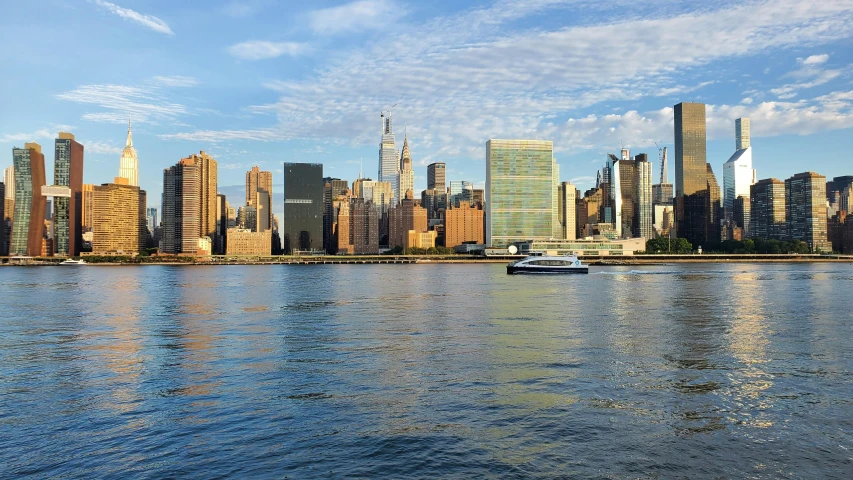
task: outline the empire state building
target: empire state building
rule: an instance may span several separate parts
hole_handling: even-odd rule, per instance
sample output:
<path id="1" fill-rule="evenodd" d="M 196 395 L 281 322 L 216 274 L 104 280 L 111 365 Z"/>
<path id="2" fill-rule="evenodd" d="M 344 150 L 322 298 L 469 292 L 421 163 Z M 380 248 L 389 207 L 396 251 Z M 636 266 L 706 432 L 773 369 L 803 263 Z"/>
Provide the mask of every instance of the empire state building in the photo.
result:
<path id="1" fill-rule="evenodd" d="M 131 125 L 130 120 L 128 126 L 128 130 L 125 148 L 123 150 L 120 161 L 120 166 L 119 177 L 126 178 L 130 186 L 138 186 L 138 161 L 137 154 L 133 146 L 132 140 Z"/>

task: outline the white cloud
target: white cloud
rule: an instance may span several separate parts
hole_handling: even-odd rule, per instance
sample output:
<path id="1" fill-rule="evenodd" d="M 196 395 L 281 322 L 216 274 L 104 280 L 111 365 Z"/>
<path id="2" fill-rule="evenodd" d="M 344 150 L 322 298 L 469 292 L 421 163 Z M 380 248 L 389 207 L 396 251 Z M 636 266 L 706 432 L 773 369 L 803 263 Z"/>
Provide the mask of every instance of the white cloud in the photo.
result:
<path id="1" fill-rule="evenodd" d="M 157 85 L 165 87 L 189 87 L 196 86 L 199 82 L 195 78 L 187 76 L 155 76 L 152 81 Z"/>
<path id="2" fill-rule="evenodd" d="M 84 114 L 83 118 L 90 121 L 100 121 L 112 123 L 125 123 L 130 115 L 135 121 L 152 123 L 160 121 L 174 121 L 177 117 L 189 113 L 184 105 L 168 102 L 160 87 L 154 86 L 132 86 L 109 84 L 94 84 L 81 86 L 73 90 L 57 95 L 59 99 L 98 106 L 108 111 L 104 112 L 92 112 Z"/>
<path id="3" fill-rule="evenodd" d="M 352 31 L 380 28 L 393 22 L 405 14 L 403 7 L 390 0 L 358 0 L 344 5 L 317 10 L 309 14 L 309 25 L 314 32 L 320 34 L 335 34 Z"/>
<path id="4" fill-rule="evenodd" d="M 17 133 L 0 135 L 0 143 L 20 143 L 22 147 L 24 142 L 30 142 L 35 141 L 40 142 L 51 141 L 56 138 L 59 131 L 72 132 L 75 128 L 75 126 L 60 124 L 53 124 L 46 128 L 42 128 L 29 133 Z"/>
<path id="5" fill-rule="evenodd" d="M 810 56 L 805 59 L 798 59 L 802 64 L 807 65 L 815 65 L 822 64 L 827 62 L 829 58 L 829 54 L 822 54 L 818 55 L 814 55 Z"/>
<path id="6" fill-rule="evenodd" d="M 305 53 L 308 49 L 306 44 L 294 42 L 253 41 L 240 42 L 227 48 L 227 52 L 234 57 L 244 60 L 259 60 L 275 58 L 283 55 L 287 55 L 293 57 Z"/>
<path id="7" fill-rule="evenodd" d="M 130 9 L 121 7 L 113 3 L 103 0 L 89 0 L 99 7 L 108 11 L 111 13 L 123 18 L 137 23 L 154 31 L 168 35 L 175 35 L 166 22 L 157 17 L 150 15 L 140 13 Z"/>
<path id="8" fill-rule="evenodd" d="M 114 146 L 107 143 L 101 142 L 80 142 L 83 143 L 86 153 L 101 154 L 119 154 L 123 151 L 123 147 Z"/>
<path id="9" fill-rule="evenodd" d="M 315 75 L 301 80 L 270 81 L 265 84 L 280 95 L 276 103 L 249 107 L 250 112 L 276 114 L 278 123 L 263 129 L 188 132 L 169 135 L 163 138 L 281 140 L 313 138 L 363 145 L 375 144 L 381 110 L 396 102 L 395 125 L 405 124 L 421 138 L 416 162 L 460 154 L 481 161 L 483 145 L 489 137 L 524 137 L 553 139 L 562 151 L 617 144 L 620 139 L 643 146 L 672 137 L 671 109 L 642 113 L 630 111 L 609 116 L 583 116 L 578 113 L 603 102 L 635 102 L 651 96 L 671 105 L 669 97 L 694 92 L 706 85 L 705 78 L 694 80 L 700 68 L 734 58 L 744 58 L 782 49 L 832 42 L 853 36 L 853 4 L 844 0 L 829 0 L 807 5 L 795 0 L 770 0 L 674 15 L 664 8 L 662 12 L 607 24 L 572 26 L 551 30 L 512 30 L 506 26 L 523 24 L 526 17 L 548 13 L 559 1 L 533 0 L 524 2 L 504 2 L 415 25 L 392 28 L 368 48 L 348 51 Z M 805 112 L 778 102 L 775 108 L 779 115 Z M 573 6 L 584 9 L 594 3 L 578 0 Z M 575 117 L 570 128 L 557 118 Z"/>

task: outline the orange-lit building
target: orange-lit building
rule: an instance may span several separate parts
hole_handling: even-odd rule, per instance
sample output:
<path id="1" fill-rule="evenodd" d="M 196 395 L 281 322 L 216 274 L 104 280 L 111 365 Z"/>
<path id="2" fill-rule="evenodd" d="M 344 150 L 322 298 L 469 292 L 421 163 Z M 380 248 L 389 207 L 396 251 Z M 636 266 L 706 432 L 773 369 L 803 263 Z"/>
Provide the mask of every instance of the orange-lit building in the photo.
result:
<path id="1" fill-rule="evenodd" d="M 480 206 L 470 206 L 466 202 L 462 202 L 459 207 L 454 208 L 450 208 L 444 211 L 444 223 L 445 227 L 444 236 L 444 246 L 450 248 L 460 245 L 466 242 L 474 242 L 478 244 L 485 244 L 484 223 L 484 212 Z"/>

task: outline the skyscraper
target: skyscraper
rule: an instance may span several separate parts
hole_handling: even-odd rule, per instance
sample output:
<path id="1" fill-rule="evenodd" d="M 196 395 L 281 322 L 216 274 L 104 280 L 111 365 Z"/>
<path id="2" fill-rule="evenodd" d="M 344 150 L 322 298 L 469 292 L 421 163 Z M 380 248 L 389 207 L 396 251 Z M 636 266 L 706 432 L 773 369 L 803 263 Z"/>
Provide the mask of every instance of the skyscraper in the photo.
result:
<path id="1" fill-rule="evenodd" d="M 471 205 L 473 201 L 473 184 L 468 181 L 451 181 L 450 184 L 447 208 L 458 208 L 463 203 Z"/>
<path id="2" fill-rule="evenodd" d="M 446 164 L 442 162 L 437 162 L 428 165 L 427 170 L 427 189 L 431 189 L 439 191 L 446 191 Z"/>
<path id="3" fill-rule="evenodd" d="M 323 239 L 324 249 L 329 253 L 334 252 L 337 248 L 333 233 L 333 227 L 335 214 L 335 210 L 333 207 L 333 203 L 340 195 L 344 195 L 348 190 L 349 185 L 348 181 L 330 177 L 323 178 Z"/>
<path id="4" fill-rule="evenodd" d="M 749 236 L 753 238 L 783 240 L 786 236 L 786 202 L 785 183 L 775 178 L 768 178 L 760 181 L 750 187 L 750 225 L 748 229 Z"/>
<path id="5" fill-rule="evenodd" d="M 749 124 L 749 118 L 738 118 L 736 122 L 736 151 L 723 166 L 724 182 L 724 200 L 723 205 L 726 212 L 731 214 L 735 199 L 740 196 L 750 196 L 750 187 L 754 182 L 755 175 L 752 164 L 752 149 L 750 145 Z"/>
<path id="6" fill-rule="evenodd" d="M 660 167 L 661 171 L 658 185 L 653 183 L 652 187 L 653 205 L 672 205 L 673 199 L 673 185 L 668 183 L 667 166 L 668 161 L 667 152 L 667 147 L 663 147 L 659 152 Z"/>
<path id="7" fill-rule="evenodd" d="M 474 242 L 481 245 L 485 241 L 484 224 L 484 212 L 481 206 L 471 206 L 466 203 L 461 203 L 459 207 L 455 208 L 451 208 L 444 211 L 444 247 L 451 248 L 466 242 Z"/>
<path id="8" fill-rule="evenodd" d="M 284 253 L 290 255 L 296 251 L 303 252 L 312 252 L 321 251 L 323 247 L 323 187 L 322 164 L 295 163 L 285 163 L 283 167 L 284 175 L 284 188 L 283 192 L 284 206 L 281 229 Z"/>
<path id="9" fill-rule="evenodd" d="M 676 190 L 676 225 L 679 238 L 685 238 L 695 246 L 699 246 L 718 243 L 720 236 L 719 211 L 720 192 L 718 183 L 710 165 L 706 160 L 706 152 L 705 105 L 700 103 L 684 103 L 675 104 L 674 110 Z"/>
<path id="10" fill-rule="evenodd" d="M 6 247 L 6 237 L 5 232 L 6 224 L 5 201 L 0 204 L 0 256 L 4 256 L 8 254 Z M 0 182 L 0 199 L 5 200 L 5 183 Z"/>
<path id="11" fill-rule="evenodd" d="M 194 254 L 199 250 L 201 227 L 201 197 L 200 193 L 201 183 L 200 166 L 195 162 L 188 159 L 182 159 L 178 164 L 164 170 L 164 178 L 162 216 L 162 243 L 161 252 L 174 254 L 181 253 Z"/>
<path id="12" fill-rule="evenodd" d="M 558 202 L 560 221 L 562 232 L 560 239 L 568 239 L 572 240 L 577 238 L 576 233 L 577 228 L 576 224 L 577 216 L 576 210 L 577 202 L 576 193 L 577 191 L 575 186 L 569 182 L 562 182 L 560 186 Z"/>
<path id="13" fill-rule="evenodd" d="M 218 172 L 217 161 L 203 150 L 198 154 L 193 154 L 181 161 L 198 165 L 199 184 L 198 191 L 199 198 L 198 199 L 200 210 L 199 223 L 200 229 L 198 237 L 209 237 L 211 243 L 216 235 L 217 209 L 217 201 L 218 187 L 217 182 Z"/>
<path id="14" fill-rule="evenodd" d="M 382 134 L 379 152 L 379 169 L 378 173 L 380 182 L 388 182 L 391 184 L 393 193 L 392 204 L 399 202 L 401 197 L 399 186 L 399 155 L 395 147 L 395 137 L 392 130 L 390 110 L 387 116 L 383 113 L 381 116 L 382 122 Z"/>
<path id="15" fill-rule="evenodd" d="M 422 207 L 416 204 L 410 192 L 409 196 L 393 207 L 389 212 L 389 238 L 388 243 L 389 247 L 399 246 L 406 247 L 407 243 L 407 236 L 409 231 L 413 230 L 420 233 L 428 231 L 428 218 L 426 210 Z"/>
<path id="16" fill-rule="evenodd" d="M 82 205 L 81 210 L 82 226 L 83 232 L 91 232 L 93 228 L 93 218 L 94 196 L 94 184 L 82 184 Z"/>
<path id="17" fill-rule="evenodd" d="M 400 159 L 399 188 L 400 198 L 405 198 L 410 190 L 414 196 L 414 173 L 412 167 L 412 161 L 409 147 L 407 137 L 404 137 L 404 144 Z"/>
<path id="18" fill-rule="evenodd" d="M 138 162 L 137 153 L 133 145 L 132 139 L 131 124 L 129 120 L 126 142 L 126 145 L 122 152 L 120 160 L 120 164 L 119 177 L 127 178 L 130 186 L 138 186 Z"/>
<path id="19" fill-rule="evenodd" d="M 634 214 L 632 220 L 632 235 L 636 238 L 641 238 L 650 239 L 654 238 L 653 221 L 652 178 L 652 164 L 649 162 L 646 154 L 640 154 L 634 157 L 634 172 L 635 176 L 634 183 L 633 200 Z"/>
<path id="20" fill-rule="evenodd" d="M 217 194 L 216 229 L 214 240 L 214 254 L 224 255 L 227 251 L 228 209 L 228 203 L 224 194 Z"/>
<path id="21" fill-rule="evenodd" d="M 159 227 L 158 220 L 158 209 L 155 207 L 148 207 L 146 213 L 147 230 L 153 234 L 155 228 Z"/>
<path id="22" fill-rule="evenodd" d="M 553 155 L 553 145 L 552 141 L 530 140 L 506 140 L 490 139 L 486 144 L 486 245 L 505 248 L 514 242 L 532 240 L 549 240 L 553 233 Z"/>
<path id="23" fill-rule="evenodd" d="M 92 249 L 93 253 L 103 253 L 136 254 L 145 248 L 147 235 L 146 218 L 146 192 L 137 186 L 131 186 L 125 177 L 116 177 L 113 183 L 94 187 L 95 204 Z"/>
<path id="24" fill-rule="evenodd" d="M 832 248 L 828 239 L 827 226 L 826 203 L 825 199 L 826 177 L 813 172 L 804 172 L 788 178 L 785 182 L 785 200 L 786 221 L 788 237 L 794 240 L 801 240 L 807 243 L 812 252 L 831 252 Z"/>
<path id="25" fill-rule="evenodd" d="M 13 148 L 13 159 L 15 182 L 15 206 L 9 255 L 18 255 L 39 256 L 42 251 L 42 241 L 45 223 L 46 198 L 42 196 L 41 189 L 45 184 L 45 176 L 44 157 L 41 151 L 41 146 L 36 143 L 26 143 L 24 148 Z"/>
<path id="26" fill-rule="evenodd" d="M 254 166 L 250 171 L 246 172 L 246 205 L 250 205 L 258 210 L 263 210 L 267 211 L 269 219 L 267 223 L 272 226 L 272 208 L 273 196 L 272 173 L 268 171 L 261 171 L 258 166 Z M 258 192 L 263 191 L 267 193 L 268 205 L 262 206 L 258 206 Z"/>
<path id="27" fill-rule="evenodd" d="M 83 176 L 84 146 L 74 140 L 74 135 L 61 131 L 55 142 L 54 184 L 58 186 L 70 187 L 70 197 L 58 196 L 54 198 L 54 247 L 56 253 L 72 256 L 79 256 L 82 244 L 83 204 Z"/>

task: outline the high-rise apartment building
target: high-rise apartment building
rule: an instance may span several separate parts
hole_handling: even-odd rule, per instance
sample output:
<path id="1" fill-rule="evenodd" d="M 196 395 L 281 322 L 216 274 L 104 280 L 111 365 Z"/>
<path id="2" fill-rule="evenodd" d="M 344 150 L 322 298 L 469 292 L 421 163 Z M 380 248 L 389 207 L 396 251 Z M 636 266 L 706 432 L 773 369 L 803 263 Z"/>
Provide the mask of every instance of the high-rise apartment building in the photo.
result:
<path id="1" fill-rule="evenodd" d="M 284 209 L 280 231 L 285 254 L 291 255 L 295 252 L 315 252 L 323 250 L 323 164 L 293 163 L 285 163 L 283 167 L 284 175 Z"/>
<path id="2" fill-rule="evenodd" d="M 748 231 L 749 237 L 756 238 L 781 240 L 786 238 L 786 200 L 785 183 L 775 178 L 768 178 L 760 181 L 750 187 L 750 215 Z"/>
<path id="3" fill-rule="evenodd" d="M 39 256 L 42 252 L 42 241 L 44 234 L 45 221 L 46 199 L 42 194 L 41 190 L 45 183 L 45 173 L 44 158 L 40 145 L 36 143 L 26 143 L 24 148 L 13 148 L 13 158 L 15 189 L 15 200 L 13 222 L 9 251 L 9 255 L 18 255 Z"/>
<path id="4" fill-rule="evenodd" d="M 271 171 L 261 171 L 258 166 L 253 166 L 251 170 L 246 173 L 246 205 L 250 205 L 259 211 L 262 210 L 268 213 L 268 219 L 266 224 L 272 225 L 273 185 Z M 267 201 L 265 205 L 259 205 L 259 201 L 258 196 L 259 192 L 267 192 Z"/>
<path id="5" fill-rule="evenodd" d="M 491 139 L 486 144 L 486 200 L 486 245 L 505 248 L 514 242 L 533 240 L 549 240 L 553 234 L 553 146 L 552 141 L 530 140 L 507 140 Z"/>
<path id="6" fill-rule="evenodd" d="M 336 244 L 335 248 L 336 254 L 345 254 L 366 255 L 379 253 L 379 211 L 372 201 L 361 198 L 355 198 L 339 195 L 339 199 L 333 202 L 333 208 L 336 212 L 333 227 L 333 239 Z"/>
<path id="7" fill-rule="evenodd" d="M 388 182 L 391 184 L 393 197 L 390 203 L 395 204 L 401 199 L 399 184 L 399 154 L 396 149 L 395 144 L 395 136 L 393 134 L 390 111 L 387 116 L 383 113 L 381 116 L 382 122 L 382 134 L 379 152 L 379 162 L 378 181 L 383 182 Z"/>
<path id="8" fill-rule="evenodd" d="M 785 206 L 787 231 L 788 237 L 794 240 L 801 240 L 807 243 L 812 252 L 831 252 L 832 248 L 828 240 L 825 192 L 826 184 L 826 177 L 813 172 L 804 172 L 788 178 L 785 182 Z"/>
<path id="9" fill-rule="evenodd" d="M 706 125 L 704 104 L 683 102 L 674 106 L 675 165 L 676 181 L 675 188 L 677 237 L 685 238 L 696 247 L 716 243 L 720 240 L 719 208 L 720 193 L 718 183 L 711 167 L 706 160 Z"/>
<path id="10" fill-rule="evenodd" d="M 82 205 L 81 209 L 82 227 L 83 232 L 91 232 L 93 229 L 93 219 L 94 197 L 94 184 L 82 184 Z"/>
<path id="11" fill-rule="evenodd" d="M 220 255 L 224 255 L 227 251 L 228 210 L 228 203 L 225 194 L 217 194 L 217 201 L 216 205 L 217 209 L 216 214 L 216 231 L 214 239 L 214 253 Z"/>
<path id="12" fill-rule="evenodd" d="M 103 184 L 94 188 L 95 204 L 93 215 L 94 226 L 93 230 L 92 253 L 97 254 L 136 254 L 145 248 L 147 236 L 146 203 L 146 192 L 137 186 L 129 185 L 129 181 L 123 177 L 116 177 L 113 183 Z"/>
<path id="13" fill-rule="evenodd" d="M 196 254 L 199 249 L 201 229 L 201 168 L 198 163 L 187 159 L 182 159 L 178 164 L 164 170 L 164 178 L 162 216 L 162 238 L 161 252 L 175 254 L 181 253 Z"/>
<path id="14" fill-rule="evenodd" d="M 4 199 L 4 202 L 0 202 L 0 256 L 4 256 L 8 254 L 6 246 L 6 237 L 5 232 L 7 221 L 6 223 L 5 204 L 5 183 L 0 182 L 0 199 Z"/>
<path id="15" fill-rule="evenodd" d="M 456 208 L 450 208 L 444 211 L 444 247 L 451 248 L 466 242 L 473 242 L 477 244 L 481 244 L 485 243 L 484 221 L 484 212 L 480 206 L 472 206 L 463 202 Z"/>
<path id="16" fill-rule="evenodd" d="M 137 153 L 134 147 L 133 148 L 131 122 L 129 121 L 126 141 L 126 145 L 122 152 L 120 159 L 120 164 L 119 177 L 126 178 L 131 186 L 138 186 L 138 160 Z"/>
<path id="17" fill-rule="evenodd" d="M 348 181 L 330 177 L 326 177 L 323 181 L 323 242 L 324 248 L 328 253 L 332 253 L 337 247 L 333 234 L 333 226 L 336 213 L 332 203 L 341 195 L 345 195 L 349 189 Z"/>
<path id="18" fill-rule="evenodd" d="M 632 220 L 632 235 L 636 238 L 641 238 L 650 239 L 654 238 L 653 221 L 652 163 L 649 162 L 646 154 L 640 154 L 634 157 L 634 183 L 633 200 L 634 214 Z"/>
<path id="19" fill-rule="evenodd" d="M 198 191 L 200 212 L 199 221 L 200 226 L 199 237 L 208 237 L 212 243 L 216 233 L 218 183 L 217 185 L 218 170 L 217 161 L 204 151 L 200 151 L 200 154 L 193 154 L 180 161 L 197 165 L 199 178 L 199 187 Z"/>
<path id="20" fill-rule="evenodd" d="M 428 218 L 426 210 L 415 202 L 411 194 L 396 205 L 389 211 L 389 236 L 388 245 L 392 248 L 396 246 L 406 246 L 408 231 L 413 230 L 417 232 L 426 232 L 428 229 Z"/>
<path id="21" fill-rule="evenodd" d="M 473 201 L 473 184 L 468 181 L 451 181 L 448 193 L 448 208 L 458 208 L 462 203 L 466 203 L 470 206 Z"/>
<path id="22" fill-rule="evenodd" d="M 752 149 L 750 145 L 749 118 L 738 118 L 736 122 L 736 144 L 737 150 L 723 166 L 724 180 L 724 198 L 723 207 L 728 214 L 732 212 L 735 199 L 740 196 L 750 196 L 750 187 L 754 182 L 755 173 L 753 169 L 752 154 Z"/>
<path id="23" fill-rule="evenodd" d="M 742 233 L 742 238 L 750 238 L 751 206 L 750 196 L 738 196 L 733 203 L 733 220 L 734 226 L 741 229 Z M 750 186 L 750 190 L 752 190 L 752 186 Z"/>
<path id="24" fill-rule="evenodd" d="M 53 220 L 54 234 L 54 247 L 57 254 L 73 256 L 79 256 L 82 244 L 83 222 L 83 178 L 84 146 L 74 140 L 74 135 L 66 132 L 60 132 L 55 142 L 54 179 L 54 185 L 70 188 L 70 197 L 58 196 L 54 197 L 54 216 Z"/>
<path id="25" fill-rule="evenodd" d="M 404 137 L 404 143 L 400 159 L 399 188 L 400 194 L 400 198 L 405 198 L 410 190 L 414 196 L 414 172 L 412 168 L 412 162 L 410 150 L 408 143 L 407 137 Z"/>
<path id="26" fill-rule="evenodd" d="M 558 198 L 558 204 L 560 220 L 562 231 L 559 239 L 568 239 L 572 240 L 577 238 L 577 214 L 576 210 L 577 204 L 577 190 L 575 186 L 569 182 L 562 182 L 560 186 Z"/>

